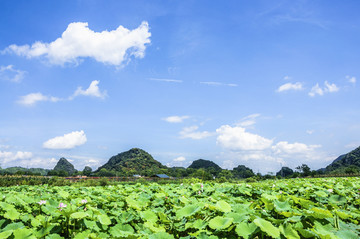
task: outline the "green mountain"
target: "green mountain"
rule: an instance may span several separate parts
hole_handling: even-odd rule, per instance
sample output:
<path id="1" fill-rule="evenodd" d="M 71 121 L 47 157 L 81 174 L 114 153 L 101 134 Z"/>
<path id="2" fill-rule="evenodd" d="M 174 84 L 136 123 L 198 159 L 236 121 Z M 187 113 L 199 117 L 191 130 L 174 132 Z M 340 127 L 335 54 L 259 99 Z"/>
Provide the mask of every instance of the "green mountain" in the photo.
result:
<path id="1" fill-rule="evenodd" d="M 234 168 L 233 168 L 232 172 L 235 177 L 240 178 L 248 178 L 254 176 L 255 176 L 254 172 L 249 168 L 243 165 L 240 165 L 238 166 Z"/>
<path id="2" fill-rule="evenodd" d="M 133 148 L 128 151 L 123 152 L 115 156 L 112 156 L 107 163 L 97 169 L 94 173 L 109 172 L 113 172 L 120 173 L 120 175 L 124 174 L 130 176 L 133 174 L 139 174 L 147 176 L 151 176 L 151 174 L 164 173 L 167 167 L 163 165 L 159 162 L 154 159 L 150 154 L 143 150 L 138 148 Z"/>
<path id="3" fill-rule="evenodd" d="M 191 165 L 187 168 L 200 169 L 213 169 L 217 171 L 220 171 L 221 169 L 222 168 L 215 163 L 209 160 L 199 159 L 194 161 L 193 161 Z"/>
<path id="4" fill-rule="evenodd" d="M 63 157 L 61 158 L 60 159 L 56 165 L 53 170 L 56 171 L 64 171 L 68 173 L 68 175 L 72 175 L 73 174 L 77 171 L 71 163 L 64 158 Z"/>
<path id="5" fill-rule="evenodd" d="M 346 154 L 340 156 L 336 159 L 329 165 L 325 168 L 325 173 L 359 173 L 360 171 L 360 147 L 359 147 Z"/>
<path id="6" fill-rule="evenodd" d="M 48 169 L 38 168 L 33 168 L 15 167 L 11 167 L 4 169 L 0 169 L 0 174 L 14 174 L 31 175 L 47 175 L 48 171 L 49 171 Z"/>

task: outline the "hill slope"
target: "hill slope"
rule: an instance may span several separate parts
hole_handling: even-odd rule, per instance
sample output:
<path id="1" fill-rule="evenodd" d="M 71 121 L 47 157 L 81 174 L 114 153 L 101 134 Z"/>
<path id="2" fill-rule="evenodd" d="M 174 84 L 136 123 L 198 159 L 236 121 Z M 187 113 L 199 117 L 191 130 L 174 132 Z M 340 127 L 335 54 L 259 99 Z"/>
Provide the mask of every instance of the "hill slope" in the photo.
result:
<path id="1" fill-rule="evenodd" d="M 200 169 L 200 168 L 205 169 L 209 169 L 211 168 L 218 171 L 218 170 L 220 171 L 221 169 L 222 168 L 215 163 L 209 160 L 199 159 L 194 161 L 193 161 L 191 165 L 187 168 Z"/>
<path id="2" fill-rule="evenodd" d="M 53 170 L 56 171 L 64 171 L 68 173 L 70 175 L 71 175 L 76 172 L 76 170 L 72 164 L 64 158 L 63 157 L 61 158 L 60 159 L 56 165 Z"/>
<path id="3" fill-rule="evenodd" d="M 122 172 L 132 172 L 135 174 L 143 173 L 145 171 L 151 171 L 155 173 L 159 173 L 159 169 L 166 169 L 167 167 L 163 165 L 159 162 L 154 159 L 150 154 L 143 150 L 138 148 L 134 148 L 127 151 L 111 157 L 107 163 L 97 169 L 96 172 L 98 172 L 102 169 L 105 169 L 109 171 Z"/>
<path id="4" fill-rule="evenodd" d="M 335 172 L 344 173 L 350 173 L 351 168 L 359 171 L 360 167 L 360 147 L 359 147 L 346 154 L 340 156 L 336 159 L 329 165 L 326 167 L 325 172 L 327 173 L 337 171 Z"/>

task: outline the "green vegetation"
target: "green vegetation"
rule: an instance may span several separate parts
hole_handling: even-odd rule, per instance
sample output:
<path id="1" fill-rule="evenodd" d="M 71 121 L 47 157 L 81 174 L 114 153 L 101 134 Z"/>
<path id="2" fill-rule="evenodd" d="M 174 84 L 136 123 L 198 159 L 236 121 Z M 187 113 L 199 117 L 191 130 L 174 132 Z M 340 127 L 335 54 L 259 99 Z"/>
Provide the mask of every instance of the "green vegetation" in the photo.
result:
<path id="1" fill-rule="evenodd" d="M 344 155 L 342 155 L 333 161 L 330 165 L 326 167 L 325 172 L 325 173 L 330 174 L 356 174 L 360 173 L 360 147 L 359 147 L 354 150 Z"/>
<path id="2" fill-rule="evenodd" d="M 14 167 L 10 167 L 5 169 L 0 169 L 0 175 L 39 175 L 37 176 L 42 175 L 42 176 L 47 175 L 47 174 L 49 171 L 48 169 L 36 168 L 32 168 Z"/>
<path id="3" fill-rule="evenodd" d="M 233 184 L 203 183 L 165 184 L 150 183 L 99 187 L 52 186 L 21 186 L 0 188 L 0 238 L 76 238 L 180 238 L 184 239 L 201 238 L 327 238 L 337 239 L 360 238 L 360 210 L 359 181 L 355 178 L 307 179 L 266 180 L 261 182 Z"/>
<path id="4" fill-rule="evenodd" d="M 151 176 L 155 174 L 166 173 L 167 167 L 162 165 L 161 163 L 155 160 L 150 154 L 143 150 L 138 148 L 134 148 L 130 150 L 119 154 L 115 156 L 111 157 L 107 163 L 100 167 L 95 171 L 95 175 L 102 176 L 118 176 L 116 175 L 125 176 L 131 176 L 137 174 L 147 176 Z"/>
<path id="5" fill-rule="evenodd" d="M 65 172 L 65 174 L 68 174 L 64 176 L 71 175 L 72 175 L 77 172 L 77 171 L 71 163 L 64 158 L 60 158 L 60 159 L 54 168 L 53 171 L 58 172 Z"/>

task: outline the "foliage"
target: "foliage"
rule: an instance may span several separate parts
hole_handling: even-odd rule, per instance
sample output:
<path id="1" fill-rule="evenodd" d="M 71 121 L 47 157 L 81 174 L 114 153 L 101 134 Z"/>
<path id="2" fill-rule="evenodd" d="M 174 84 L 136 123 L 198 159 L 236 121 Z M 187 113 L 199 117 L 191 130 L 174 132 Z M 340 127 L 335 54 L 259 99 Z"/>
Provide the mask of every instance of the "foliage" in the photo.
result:
<path id="1" fill-rule="evenodd" d="M 249 168 L 243 165 L 240 165 L 236 167 L 231 171 L 233 171 L 233 175 L 238 178 L 247 178 L 255 176 L 254 172 Z"/>
<path id="2" fill-rule="evenodd" d="M 81 187 L 67 186 L 63 187 L 35 186 L 18 186 L 0 189 L 0 238 L 7 238 L 159 238 L 297 238 L 332 238 L 336 239 L 359 238 L 360 234 L 360 200 L 359 192 L 360 184 L 356 178 L 308 179 L 269 180 L 250 184 L 244 183 L 233 184 L 201 183 L 167 184 L 160 185 L 156 183 L 97 187 Z"/>
<path id="3" fill-rule="evenodd" d="M 286 177 L 290 177 L 294 172 L 291 168 L 287 167 L 282 167 L 279 172 L 276 173 L 276 176 Z"/>

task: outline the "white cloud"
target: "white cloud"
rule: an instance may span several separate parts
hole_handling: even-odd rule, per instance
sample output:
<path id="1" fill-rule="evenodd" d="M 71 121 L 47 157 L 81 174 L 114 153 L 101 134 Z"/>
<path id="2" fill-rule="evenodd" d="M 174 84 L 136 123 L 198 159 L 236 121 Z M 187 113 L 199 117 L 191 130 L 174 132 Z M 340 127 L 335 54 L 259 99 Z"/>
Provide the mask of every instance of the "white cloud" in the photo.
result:
<path id="1" fill-rule="evenodd" d="M 180 133 L 180 137 L 183 138 L 189 138 L 198 140 L 201 139 L 212 136 L 214 134 L 207 131 L 201 131 L 203 132 L 197 131 L 199 127 L 195 125 L 196 126 L 184 127 Z"/>
<path id="2" fill-rule="evenodd" d="M 142 22 L 140 26 L 134 30 L 130 30 L 120 25 L 116 30 L 109 31 L 95 32 L 89 28 L 87 22 L 73 22 L 68 25 L 67 29 L 63 32 L 61 37 L 50 43 L 45 43 L 38 41 L 31 45 L 25 45 L 19 46 L 14 44 L 6 48 L 5 52 L 11 52 L 29 58 L 46 57 L 51 64 L 63 65 L 66 63 L 79 63 L 80 58 L 94 58 L 96 61 L 111 65 L 120 66 L 129 61 L 131 56 L 138 58 L 143 58 L 145 53 L 146 45 L 150 43 L 150 36 L 149 27 L 147 22 Z"/>
<path id="3" fill-rule="evenodd" d="M 180 123 L 184 121 L 186 119 L 191 118 L 188 116 L 168 116 L 170 117 L 163 118 L 163 120 L 168 122 L 171 123 Z"/>
<path id="4" fill-rule="evenodd" d="M 351 78 L 348 74 L 346 77 L 346 78 L 348 81 L 349 82 L 353 84 L 356 84 L 356 77 L 352 76 Z"/>
<path id="5" fill-rule="evenodd" d="M 324 95 L 324 93 L 331 93 L 339 91 L 339 89 L 334 83 L 332 84 L 327 81 L 324 82 L 325 87 L 323 88 L 320 87 L 318 83 L 312 87 L 311 91 L 307 94 L 309 94 L 309 96 L 313 97 L 317 95 L 321 95 L 320 96 Z"/>
<path id="6" fill-rule="evenodd" d="M 321 147 L 320 145 L 308 145 L 301 143 L 296 143 L 298 142 L 292 143 L 292 144 L 285 141 L 281 141 L 276 144 L 277 145 L 272 146 L 272 148 L 275 154 L 289 155 L 292 154 L 305 154 L 310 152 L 310 153 L 315 149 Z"/>
<path id="7" fill-rule="evenodd" d="M 172 160 L 176 162 L 181 162 L 186 161 L 186 158 L 182 156 L 178 157 L 174 159 Z"/>
<path id="8" fill-rule="evenodd" d="M 303 90 L 303 86 L 302 83 L 298 82 L 294 83 L 287 83 L 280 86 L 277 90 L 277 92 L 282 92 L 292 90 Z"/>
<path id="9" fill-rule="evenodd" d="M 213 86 L 225 86 L 236 87 L 239 85 L 232 83 L 226 83 L 216 82 L 210 81 L 212 82 L 200 82 L 200 84 L 203 84 Z"/>
<path id="10" fill-rule="evenodd" d="M 49 139 L 49 140 L 43 143 L 43 147 L 49 149 L 71 149 L 77 146 L 84 145 L 87 141 L 87 139 L 85 134 L 83 130 L 79 131 L 74 131 L 70 133 L 64 135 Z"/>
<path id="11" fill-rule="evenodd" d="M 5 164 L 5 165 L 13 161 L 19 160 L 28 159 L 34 156 L 33 155 L 31 152 L 27 152 L 19 151 L 15 153 L 7 151 L 0 151 L 0 160 L 1 164 Z"/>
<path id="12" fill-rule="evenodd" d="M 284 76 L 284 78 L 282 79 L 287 80 L 291 80 L 291 77 L 289 76 Z"/>
<path id="13" fill-rule="evenodd" d="M 46 96 L 39 92 L 37 93 L 31 93 L 27 95 L 23 96 L 16 102 L 25 106 L 32 106 L 39 102 L 43 101 L 52 102 L 56 102 L 66 100 L 61 98 L 50 96 Z M 104 99 L 107 95 L 106 91 L 100 91 L 99 86 L 98 88 L 99 81 L 95 80 L 94 81 L 93 80 L 88 88 L 89 89 L 83 90 L 81 86 L 76 90 L 72 96 L 68 97 L 67 101 L 68 100 L 72 100 L 76 97 L 81 95 L 86 96 L 96 97 L 99 98 Z"/>
<path id="14" fill-rule="evenodd" d="M 248 127 L 254 125 L 256 122 L 256 118 L 257 118 L 261 115 L 259 114 L 252 114 L 250 115 L 245 117 L 238 123 L 235 125 L 242 127 Z"/>
<path id="15" fill-rule="evenodd" d="M 21 96 L 19 101 L 16 102 L 18 103 L 27 106 L 32 106 L 39 102 L 44 101 L 56 102 L 62 99 L 59 98 L 50 96 L 46 96 L 41 93 L 33 93 L 23 96 Z"/>
<path id="16" fill-rule="evenodd" d="M 339 88 L 334 84 L 335 83 L 331 84 L 326 81 L 325 82 L 325 87 L 326 85 L 325 91 L 330 92 L 335 92 L 339 91 Z"/>
<path id="17" fill-rule="evenodd" d="M 263 150 L 269 148 L 272 144 L 273 140 L 267 139 L 261 136 L 254 134 L 246 132 L 245 128 L 236 126 L 237 127 L 232 127 L 228 125 L 224 125 L 219 128 L 215 131 L 219 134 L 217 138 L 217 144 L 225 148 L 232 150 Z"/>
<path id="18" fill-rule="evenodd" d="M 321 96 L 325 93 L 324 92 L 323 89 L 320 88 L 318 82 L 316 85 L 312 87 L 311 91 L 309 92 L 309 96 L 313 97 L 317 94 Z"/>
<path id="19" fill-rule="evenodd" d="M 172 79 L 156 78 L 151 78 L 149 80 L 155 81 L 166 82 L 177 83 L 181 83 L 184 81 L 180 80 Z"/>
<path id="20" fill-rule="evenodd" d="M 106 91 L 101 92 L 98 86 L 99 82 L 100 81 L 95 80 L 94 81 L 93 80 L 88 88 L 89 89 L 83 90 L 82 87 L 78 87 L 78 88 L 73 95 L 74 96 L 69 97 L 70 101 L 71 100 L 77 96 L 81 95 L 86 96 L 90 96 L 104 99 L 106 96 L 107 95 Z"/>
<path id="21" fill-rule="evenodd" d="M 8 145 L 0 145 L 0 149 L 9 149 L 11 147 Z"/>
<path id="22" fill-rule="evenodd" d="M 15 69 L 13 65 L 10 65 L 6 66 L 0 66 L 0 79 L 3 80 L 7 80 L 13 82 L 20 82 L 24 77 L 26 73 L 25 71 L 20 71 L 22 70 Z"/>
<path id="23" fill-rule="evenodd" d="M 314 133 L 314 130 L 306 130 L 306 133 L 310 135 Z"/>

